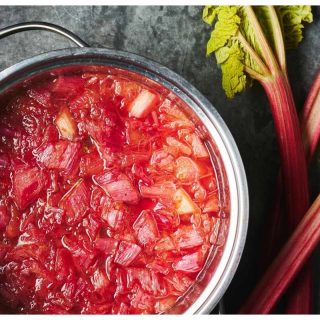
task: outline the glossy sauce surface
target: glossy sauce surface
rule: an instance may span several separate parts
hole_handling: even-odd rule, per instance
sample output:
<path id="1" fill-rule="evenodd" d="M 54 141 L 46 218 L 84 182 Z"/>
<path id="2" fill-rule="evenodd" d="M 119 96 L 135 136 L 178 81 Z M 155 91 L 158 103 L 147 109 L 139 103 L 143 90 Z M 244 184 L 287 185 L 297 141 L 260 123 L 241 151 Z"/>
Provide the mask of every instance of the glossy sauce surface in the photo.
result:
<path id="1" fill-rule="evenodd" d="M 89 73 L 52 77 L 28 86 L 0 106 L 0 294 L 3 312 L 26 313 L 166 313 L 192 285 L 205 263 L 212 246 L 223 245 L 227 231 L 227 219 L 221 219 L 221 207 L 216 169 L 212 165 L 206 145 L 194 124 L 179 106 L 179 99 L 160 86 L 154 85 L 141 77 L 139 81 L 132 80 L 123 72 L 113 74 Z"/>

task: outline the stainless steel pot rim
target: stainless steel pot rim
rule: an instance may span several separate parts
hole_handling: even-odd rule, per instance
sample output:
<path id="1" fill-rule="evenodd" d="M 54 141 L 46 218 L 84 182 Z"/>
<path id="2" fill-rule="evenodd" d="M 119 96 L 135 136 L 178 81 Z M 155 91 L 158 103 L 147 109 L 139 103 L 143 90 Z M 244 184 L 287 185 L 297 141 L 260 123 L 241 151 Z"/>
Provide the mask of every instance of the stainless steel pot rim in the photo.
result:
<path id="1" fill-rule="evenodd" d="M 193 108 L 204 123 L 210 133 L 214 132 L 213 137 L 219 149 L 227 172 L 229 184 L 231 201 L 231 208 L 229 232 L 223 255 L 215 272 L 207 287 L 203 291 L 198 299 L 185 312 L 189 314 L 202 314 L 209 313 L 220 300 L 228 287 L 235 273 L 241 257 L 245 242 L 248 224 L 249 206 L 247 182 L 242 160 L 234 140 L 228 128 L 212 104 L 192 85 L 180 76 L 165 66 L 146 58 L 132 53 L 109 49 L 88 47 L 90 48 L 71 48 L 52 51 L 28 58 L 0 72 L 0 92 L 4 91 L 13 85 L 41 72 L 66 66 L 75 65 L 111 65 L 137 72 L 146 76 L 166 86 Z"/>

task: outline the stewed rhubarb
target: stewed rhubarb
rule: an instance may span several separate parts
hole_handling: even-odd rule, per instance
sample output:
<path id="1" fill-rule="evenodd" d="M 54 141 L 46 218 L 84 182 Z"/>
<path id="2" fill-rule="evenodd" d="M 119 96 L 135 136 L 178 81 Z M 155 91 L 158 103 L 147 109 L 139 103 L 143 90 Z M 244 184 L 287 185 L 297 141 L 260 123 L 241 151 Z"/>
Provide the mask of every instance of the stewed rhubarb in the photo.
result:
<path id="1" fill-rule="evenodd" d="M 14 93 L 2 98 L 0 120 L 0 296 L 2 311 L 14 313 L 109 313 L 117 314 L 166 313 L 177 303 L 198 280 L 199 273 L 205 272 L 208 256 L 224 244 L 228 227 L 227 190 L 222 190 L 218 178 L 224 175 L 214 166 L 203 134 L 182 107 L 183 102 L 165 88 L 142 77 L 132 78 L 130 72 L 111 68 L 106 72 L 83 72 L 53 75 L 25 84 Z M 210 264 L 220 257 L 212 254 Z"/>

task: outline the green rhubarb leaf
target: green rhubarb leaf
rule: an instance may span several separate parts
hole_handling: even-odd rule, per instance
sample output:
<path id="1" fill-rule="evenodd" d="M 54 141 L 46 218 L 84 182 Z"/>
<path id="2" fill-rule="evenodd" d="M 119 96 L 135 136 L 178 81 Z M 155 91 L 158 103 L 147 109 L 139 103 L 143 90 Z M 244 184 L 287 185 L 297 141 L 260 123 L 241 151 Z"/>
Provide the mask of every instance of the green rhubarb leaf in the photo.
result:
<path id="1" fill-rule="evenodd" d="M 216 60 L 222 71 L 222 85 L 227 97 L 232 98 L 235 94 L 243 91 L 251 84 L 253 79 L 247 73 L 254 75 L 259 79 L 268 74 L 264 65 L 264 60 L 265 56 L 252 20 L 248 15 L 245 6 L 206 6 L 203 11 L 203 20 L 207 23 L 212 26 L 213 30 L 207 44 L 207 55 L 215 54 Z M 312 22 L 312 15 L 310 6 L 278 6 L 276 10 L 279 20 L 280 25 L 283 30 L 285 44 L 287 48 L 296 46 L 302 40 L 302 34 L 303 22 Z M 276 58 L 275 47 L 276 39 L 279 46 L 279 34 L 275 34 L 280 29 L 274 28 L 274 14 L 272 17 L 269 6 L 256 6 L 252 8 L 256 17 L 260 24 L 263 34 L 268 42 Z M 251 55 L 253 50 L 256 56 Z"/>
<path id="2" fill-rule="evenodd" d="M 304 27 L 302 23 L 309 23 L 313 22 L 313 15 L 311 10 L 311 6 L 305 6 L 302 5 L 298 6 L 281 6 L 275 7 L 279 16 L 283 30 L 284 36 L 285 47 L 288 49 L 296 48 L 303 39 L 303 35 L 302 31 Z"/>
<path id="3" fill-rule="evenodd" d="M 237 14 L 237 6 L 219 6 L 214 8 L 212 14 L 211 12 L 210 21 L 213 16 L 218 17 L 218 21 L 216 23 L 213 31 L 207 45 L 207 56 L 214 52 L 218 49 L 226 45 L 229 40 L 237 34 L 239 28 L 240 20 L 239 16 Z"/>
<path id="4" fill-rule="evenodd" d="M 244 66 L 243 62 L 244 58 L 244 53 L 238 42 L 234 42 L 230 47 L 223 47 L 217 50 L 216 55 L 217 62 L 220 63 L 222 72 L 222 85 L 228 98 L 233 98 L 235 94 L 244 91 L 247 85 L 247 78 L 244 71 Z"/>
<path id="5" fill-rule="evenodd" d="M 202 17 L 204 21 L 205 22 L 211 26 L 216 16 L 216 12 L 215 10 L 216 6 L 206 6 L 203 11 L 203 15 Z"/>

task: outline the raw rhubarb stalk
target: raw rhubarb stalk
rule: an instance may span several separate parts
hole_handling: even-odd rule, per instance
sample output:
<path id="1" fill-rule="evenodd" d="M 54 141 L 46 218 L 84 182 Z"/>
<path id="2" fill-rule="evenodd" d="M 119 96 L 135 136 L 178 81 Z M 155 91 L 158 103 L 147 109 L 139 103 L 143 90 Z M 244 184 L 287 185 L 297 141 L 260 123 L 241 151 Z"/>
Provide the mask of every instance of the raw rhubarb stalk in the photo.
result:
<path id="1" fill-rule="evenodd" d="M 293 279 L 313 252 L 320 240 L 320 194 L 301 221 L 288 241 L 282 249 L 279 254 L 260 281 L 256 288 L 250 296 L 245 305 L 241 308 L 240 313 L 247 314 L 262 314 L 270 312 L 275 303 L 276 303 Z"/>
<path id="2" fill-rule="evenodd" d="M 309 164 L 313 157 L 316 150 L 316 146 L 318 145 L 320 136 L 320 71 L 319 71 L 312 85 L 303 108 L 300 122 L 306 159 Z M 283 197 L 283 185 L 281 172 L 280 171 L 277 180 L 274 202 L 271 218 L 267 228 L 267 238 L 265 246 L 264 262 L 262 266 L 266 266 L 269 261 L 274 257 L 282 242 L 281 239 L 281 234 L 283 237 L 283 230 L 281 224 L 281 213 L 283 209 L 282 201 Z"/>
<path id="3" fill-rule="evenodd" d="M 268 96 L 274 120 L 278 141 L 282 166 L 282 176 L 286 200 L 286 206 L 288 214 L 288 231 L 292 231 L 299 222 L 308 208 L 308 189 L 307 170 L 300 130 L 299 122 L 294 103 L 291 89 L 286 76 L 280 74 L 272 80 L 262 83 Z M 310 313 L 311 307 L 312 294 L 309 281 L 305 282 L 300 283 L 300 290 L 298 291 L 293 288 L 294 292 L 290 296 L 288 303 L 288 308 L 290 312 L 299 313 Z M 297 301 L 304 301 L 301 305 L 294 304 Z M 302 275 L 302 277 L 309 277 L 309 275 Z"/>
<path id="4" fill-rule="evenodd" d="M 320 70 L 316 77 L 310 90 L 304 107 L 301 120 L 301 125 L 303 141 L 306 153 L 307 159 L 309 161 L 311 160 L 314 154 L 319 141 L 320 135 Z"/>

